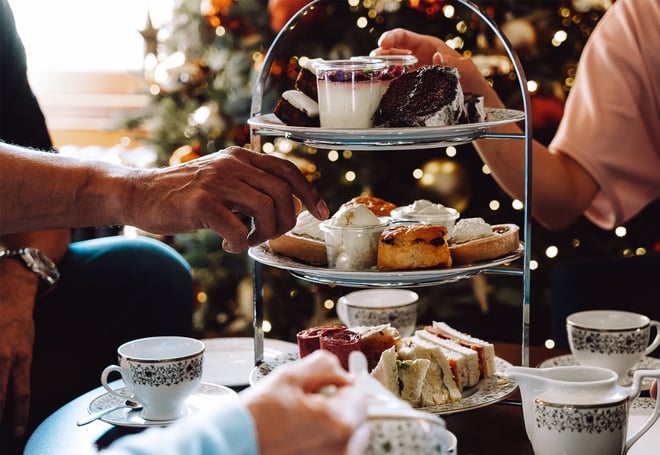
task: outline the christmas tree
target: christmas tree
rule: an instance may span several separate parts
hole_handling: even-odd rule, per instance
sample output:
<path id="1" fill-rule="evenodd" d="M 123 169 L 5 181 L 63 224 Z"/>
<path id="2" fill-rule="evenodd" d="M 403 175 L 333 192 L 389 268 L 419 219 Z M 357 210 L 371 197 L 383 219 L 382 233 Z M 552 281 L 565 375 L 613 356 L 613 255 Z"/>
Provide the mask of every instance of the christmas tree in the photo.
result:
<path id="1" fill-rule="evenodd" d="M 162 165 L 185 161 L 230 145 L 250 145 L 248 121 L 254 84 L 268 50 L 283 25 L 306 2 L 279 0 L 178 0 L 171 25 L 161 31 L 153 66 L 147 72 L 153 101 L 143 116 L 129 122 L 147 131 L 147 139 L 158 150 Z M 262 112 L 271 112 L 282 91 L 292 88 L 302 58 L 342 58 L 368 54 L 382 32 L 398 26 L 440 37 L 457 50 L 473 58 L 510 108 L 519 108 L 521 98 L 512 66 L 495 35 L 473 12 L 458 2 L 439 0 L 375 0 L 367 2 L 340 0 L 321 3 L 298 20 L 296 27 L 282 34 L 268 74 L 268 89 L 263 99 Z M 316 150 L 281 138 L 262 139 L 262 152 L 277 154 L 295 162 L 320 191 L 333 210 L 352 197 L 366 192 L 400 204 L 424 198 L 457 208 L 464 217 L 482 217 L 492 224 L 512 222 L 522 225 L 522 206 L 499 189 L 470 144 L 446 148 L 409 151 Z M 534 138 L 547 144 L 556 130 L 584 43 L 612 1 L 606 0 L 485 0 L 476 3 L 501 29 L 520 58 L 531 89 Z M 173 237 L 173 243 L 192 264 L 200 289 L 197 328 L 208 335 L 249 335 L 251 331 L 251 272 L 247 257 L 225 254 L 215 233 L 205 231 Z M 421 289 L 420 323 L 433 319 L 460 320 L 459 327 L 496 340 L 519 340 L 522 285 L 518 277 L 482 276 L 464 282 Z M 583 219 L 562 233 L 549 232 L 534 224 L 532 262 L 533 335 L 538 343 L 547 337 L 548 275 L 556 260 L 584 255 L 612 254 L 619 255 L 639 254 L 654 247 L 656 236 L 644 214 L 625 227 L 628 235 L 602 231 Z M 285 272 L 265 267 L 264 288 L 268 337 L 294 340 L 297 330 L 335 318 L 334 301 L 349 289 L 312 284 L 292 278 Z"/>

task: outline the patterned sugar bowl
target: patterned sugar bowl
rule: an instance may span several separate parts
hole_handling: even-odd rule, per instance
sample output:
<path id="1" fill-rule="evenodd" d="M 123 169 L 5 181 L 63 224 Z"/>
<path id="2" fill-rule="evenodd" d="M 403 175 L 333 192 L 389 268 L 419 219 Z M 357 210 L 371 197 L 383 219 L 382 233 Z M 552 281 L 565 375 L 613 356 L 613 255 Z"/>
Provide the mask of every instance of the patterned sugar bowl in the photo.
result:
<path id="1" fill-rule="evenodd" d="M 370 436 L 369 445 L 363 454 L 368 455 L 386 454 L 391 455 L 407 455 L 411 454 L 420 455 L 442 455 L 449 454 L 450 438 L 444 422 L 439 416 L 412 410 L 401 410 L 391 413 L 369 413 L 368 424 L 370 428 Z"/>
<path id="2" fill-rule="evenodd" d="M 392 455 L 449 455 L 449 445 L 457 446 L 455 442 L 446 429 L 444 420 L 436 415 L 414 409 L 409 403 L 395 396 L 376 379 L 368 373 L 368 365 L 366 356 L 360 351 L 353 351 L 349 356 L 349 370 L 355 378 L 355 386 L 363 391 L 367 398 L 367 421 L 369 428 L 369 438 L 368 445 L 363 453 L 367 455 L 385 454 Z"/>

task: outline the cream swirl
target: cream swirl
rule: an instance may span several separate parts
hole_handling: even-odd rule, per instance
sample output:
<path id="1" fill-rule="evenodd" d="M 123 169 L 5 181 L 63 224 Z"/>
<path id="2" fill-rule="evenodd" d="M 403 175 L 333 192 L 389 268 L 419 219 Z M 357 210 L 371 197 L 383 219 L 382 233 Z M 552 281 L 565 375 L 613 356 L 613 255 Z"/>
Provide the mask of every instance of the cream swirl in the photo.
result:
<path id="1" fill-rule="evenodd" d="M 449 239 L 449 243 L 458 244 L 464 243 L 470 241 L 488 237 L 494 235 L 491 225 L 487 223 L 481 218 L 465 218 L 458 221 L 454 227 Z"/>
<path id="2" fill-rule="evenodd" d="M 293 234 L 323 241 L 324 239 L 324 235 L 319 226 L 321 221 L 315 218 L 310 212 L 306 210 L 298 214 L 296 225 L 291 231 Z"/>
<path id="3" fill-rule="evenodd" d="M 412 215 L 419 216 L 430 216 L 434 217 L 438 216 L 453 215 L 454 212 L 449 208 L 441 204 L 432 202 L 428 200 L 423 199 L 415 201 L 410 205 L 399 207 L 396 212 L 402 216 L 408 216 Z"/>

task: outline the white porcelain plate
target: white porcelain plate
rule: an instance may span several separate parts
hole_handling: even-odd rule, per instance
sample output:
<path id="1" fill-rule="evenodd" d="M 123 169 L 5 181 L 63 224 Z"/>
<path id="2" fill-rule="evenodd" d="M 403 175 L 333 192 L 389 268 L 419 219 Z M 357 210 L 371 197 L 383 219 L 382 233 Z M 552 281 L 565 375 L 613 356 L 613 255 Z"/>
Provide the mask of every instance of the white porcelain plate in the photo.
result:
<path id="1" fill-rule="evenodd" d="M 486 108 L 486 118 L 485 122 L 434 127 L 384 128 L 354 129 L 332 129 L 313 127 L 290 126 L 285 124 L 273 114 L 257 115 L 247 121 L 257 133 L 267 135 L 282 136 L 302 142 L 312 147 L 327 149 L 333 149 L 340 146 L 350 148 L 354 150 L 373 150 L 378 148 L 387 150 L 438 147 L 470 142 L 484 136 L 490 128 L 501 125 L 524 120 L 524 112 L 518 110 L 491 108 Z"/>
<path id="2" fill-rule="evenodd" d="M 219 385 L 202 382 L 188 399 L 185 404 L 184 412 L 183 416 L 191 415 L 209 407 L 216 406 L 223 401 L 236 399 L 237 393 L 231 389 Z M 110 424 L 120 426 L 135 427 L 167 426 L 177 420 L 159 421 L 152 421 L 143 419 L 140 414 L 140 410 L 135 410 L 128 408 L 122 408 L 104 415 L 100 419 Z M 89 414 L 122 404 L 124 400 L 117 396 L 108 393 L 104 393 L 91 401 L 88 407 Z"/>
<path id="3" fill-rule="evenodd" d="M 507 397 L 516 390 L 517 386 L 516 382 L 504 377 L 504 371 L 512 365 L 508 362 L 498 357 L 495 358 L 496 370 L 496 374 L 489 378 L 481 381 L 476 386 L 463 390 L 463 398 L 459 401 L 440 405 L 416 408 L 417 409 L 439 415 L 446 415 L 478 408 L 490 405 L 499 402 Z M 279 366 L 295 360 L 299 357 L 297 354 L 282 355 L 274 360 L 266 361 L 254 368 L 250 376 L 250 385 L 254 386 L 264 377 Z"/>
<path id="4" fill-rule="evenodd" d="M 628 437 L 641 427 L 652 413 L 656 403 L 654 399 L 650 398 L 638 398 L 632 402 L 628 423 Z M 627 453 L 629 455 L 643 455 L 656 454 L 660 445 L 660 418 L 632 447 Z"/>
<path id="5" fill-rule="evenodd" d="M 254 339 L 250 337 L 226 337 L 220 338 L 203 339 L 206 349 L 204 355 L 203 375 L 201 379 L 205 382 L 220 384 L 233 387 L 240 386 L 247 386 L 249 382 L 249 376 L 255 364 L 254 359 Z M 274 339 L 264 339 L 264 360 L 271 360 L 285 353 L 298 353 L 297 344 Z"/>
<path id="6" fill-rule="evenodd" d="M 248 254 L 255 260 L 265 265 L 287 270 L 293 275 L 305 280 L 323 284 L 334 284 L 352 287 L 395 287 L 428 286 L 459 280 L 479 273 L 492 268 L 513 262 L 523 255 L 524 247 L 520 244 L 518 250 L 506 256 L 492 260 L 479 262 L 474 264 L 441 269 L 431 269 L 404 271 L 349 271 L 309 265 L 300 262 L 288 257 L 274 253 L 266 244 L 248 249 Z"/>

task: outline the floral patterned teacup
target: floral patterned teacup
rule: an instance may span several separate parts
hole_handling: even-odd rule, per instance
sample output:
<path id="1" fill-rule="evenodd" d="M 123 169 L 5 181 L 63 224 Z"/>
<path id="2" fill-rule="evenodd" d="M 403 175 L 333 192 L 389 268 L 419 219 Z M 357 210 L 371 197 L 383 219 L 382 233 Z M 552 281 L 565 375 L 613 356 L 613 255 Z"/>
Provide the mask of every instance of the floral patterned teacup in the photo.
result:
<path id="1" fill-rule="evenodd" d="M 642 358 L 655 350 L 660 344 L 660 322 L 652 321 L 646 316 L 632 312 L 609 310 L 591 310 L 574 313 L 567 317 L 566 324 L 569 345 L 576 362 L 581 365 L 596 366 L 614 370 L 619 376 L 619 383 L 630 383 L 629 372 Z M 656 334 L 653 342 L 649 344 L 650 339 L 651 327 L 655 327 Z"/>
<path id="2" fill-rule="evenodd" d="M 375 326 L 388 323 L 399 331 L 402 336 L 410 336 L 415 332 L 417 317 L 417 306 L 418 294 L 413 291 L 404 289 L 366 289 L 349 293 L 339 299 L 337 303 L 337 312 L 339 319 L 349 327 L 366 326 Z"/>
<path id="3" fill-rule="evenodd" d="M 171 336 L 162 336 L 138 339 L 125 343 L 117 349 L 119 365 L 111 365 L 105 368 L 101 376 L 101 383 L 110 394 L 118 396 L 125 400 L 131 400 L 142 405 L 141 415 L 145 420 L 165 421 L 177 419 L 183 415 L 185 401 L 201 383 L 203 358 L 205 346 L 201 341 L 192 338 Z M 119 372 L 126 387 L 114 390 L 108 383 L 108 376 L 113 372 Z"/>

